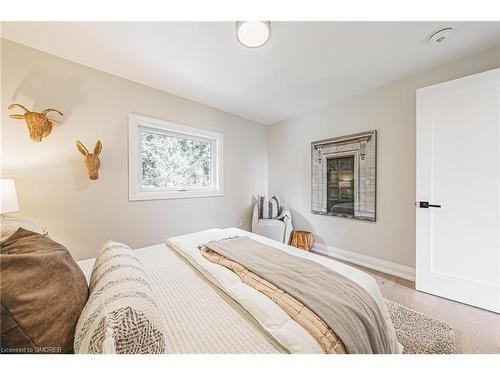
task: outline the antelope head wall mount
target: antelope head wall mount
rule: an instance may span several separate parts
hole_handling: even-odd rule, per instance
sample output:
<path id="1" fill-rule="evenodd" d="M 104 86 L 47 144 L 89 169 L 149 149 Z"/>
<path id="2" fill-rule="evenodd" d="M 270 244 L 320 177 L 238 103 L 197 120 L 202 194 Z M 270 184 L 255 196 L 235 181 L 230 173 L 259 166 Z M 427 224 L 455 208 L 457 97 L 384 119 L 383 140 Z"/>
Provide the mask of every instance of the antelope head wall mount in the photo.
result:
<path id="1" fill-rule="evenodd" d="M 21 115 L 22 114 L 13 114 L 9 117 L 13 119 L 25 120 L 29 133 L 31 139 L 35 142 L 41 142 L 44 137 L 48 136 L 51 132 L 54 124 L 59 124 L 59 122 L 55 120 L 47 118 L 47 112 L 57 112 L 60 116 L 64 115 L 59 110 L 50 108 L 44 110 L 40 112 L 32 112 L 23 106 L 19 104 L 12 104 L 8 106 L 9 111 L 17 107 L 25 112 Z"/>
<path id="2" fill-rule="evenodd" d="M 94 148 L 93 153 L 90 153 L 86 147 L 79 141 L 77 139 L 76 144 L 77 148 L 84 157 L 85 164 L 88 171 L 89 179 L 94 180 L 98 180 L 98 170 L 100 167 L 100 161 L 99 156 L 102 150 L 102 144 L 100 140 L 98 140 Z"/>

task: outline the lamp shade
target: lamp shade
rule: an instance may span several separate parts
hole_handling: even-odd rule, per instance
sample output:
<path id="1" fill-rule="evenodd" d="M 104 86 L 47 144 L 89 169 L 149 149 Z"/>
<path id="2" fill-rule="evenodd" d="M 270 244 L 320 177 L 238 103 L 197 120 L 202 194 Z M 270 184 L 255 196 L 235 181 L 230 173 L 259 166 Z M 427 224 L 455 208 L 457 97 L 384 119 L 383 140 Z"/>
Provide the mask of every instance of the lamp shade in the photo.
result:
<path id="1" fill-rule="evenodd" d="M 15 181 L 11 179 L 0 179 L 0 192 L 1 198 L 0 213 L 2 214 L 6 213 L 19 211 L 19 207 L 18 202 L 16 189 L 15 185 Z"/>

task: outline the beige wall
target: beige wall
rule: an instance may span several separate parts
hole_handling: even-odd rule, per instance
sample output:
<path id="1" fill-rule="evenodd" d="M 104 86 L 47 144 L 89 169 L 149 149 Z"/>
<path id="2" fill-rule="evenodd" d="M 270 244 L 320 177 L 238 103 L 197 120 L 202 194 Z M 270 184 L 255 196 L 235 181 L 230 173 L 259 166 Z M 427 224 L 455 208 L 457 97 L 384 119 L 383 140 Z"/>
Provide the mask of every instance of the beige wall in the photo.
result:
<path id="1" fill-rule="evenodd" d="M 104 241 L 112 239 L 137 247 L 163 242 L 166 237 L 214 227 L 238 226 L 241 220 L 249 228 L 251 198 L 254 194 L 266 192 L 269 178 L 269 193 L 280 194 L 292 209 L 295 227 L 313 231 L 318 241 L 343 249 L 413 267 L 415 246 L 415 89 L 500 66 L 500 48 L 492 49 L 439 68 L 330 105 L 314 112 L 266 128 L 260 125 L 191 101 L 55 57 L 2 39 L 1 73 L 1 156 L 2 178 L 16 178 L 21 209 L 19 215 L 46 226 L 54 238 L 66 245 L 78 260 L 93 256 Z M 130 111 L 136 113 L 224 133 L 224 165 L 225 197 L 128 202 L 127 116 Z M 378 160 L 377 223 L 372 223 L 310 214 L 310 142 L 370 129 L 378 129 Z M 38 110 L 53 106 L 64 112 L 64 123 L 39 145 L 30 141 L 22 121 L 9 120 L 7 106 L 14 101 Z M 73 144 L 77 138 L 90 147 L 100 138 L 103 142 L 102 165 L 98 182 L 89 181 L 80 155 Z"/>
<path id="2" fill-rule="evenodd" d="M 415 165 L 416 161 L 415 150 L 415 89 L 495 68 L 500 66 L 500 48 L 494 48 L 441 67 L 330 105 L 314 112 L 271 126 L 269 130 L 269 194 L 279 194 L 291 206 L 294 226 L 298 229 L 311 230 L 318 241 L 335 247 L 411 267 L 415 266 Z M 364 131 L 378 129 L 377 198 L 377 221 L 373 223 L 311 214 L 310 209 L 311 190 L 310 145 L 312 141 Z"/>
<path id="3" fill-rule="evenodd" d="M 1 157 L 2 177 L 16 179 L 21 210 L 18 214 L 47 227 L 53 238 L 66 245 L 78 260 L 94 256 L 103 242 L 109 239 L 125 242 L 134 248 L 163 242 L 167 237 L 215 227 L 238 226 L 241 218 L 248 229 L 250 222 L 250 207 L 252 195 L 267 192 L 267 130 L 263 126 L 214 109 L 29 48 L 2 39 L 1 74 Z M 224 197 L 128 202 L 128 161 L 127 144 L 129 111 L 140 114 L 224 133 L 224 169 L 225 193 Z M 9 119 L 7 106 L 14 101 L 35 110 L 54 107 L 64 112 L 63 124 L 55 128 L 52 134 L 40 143 L 32 143 L 23 122 Z M 76 138 L 91 148 L 98 138 L 103 141 L 102 164 L 99 181 L 89 182 L 82 158 L 75 146 Z"/>

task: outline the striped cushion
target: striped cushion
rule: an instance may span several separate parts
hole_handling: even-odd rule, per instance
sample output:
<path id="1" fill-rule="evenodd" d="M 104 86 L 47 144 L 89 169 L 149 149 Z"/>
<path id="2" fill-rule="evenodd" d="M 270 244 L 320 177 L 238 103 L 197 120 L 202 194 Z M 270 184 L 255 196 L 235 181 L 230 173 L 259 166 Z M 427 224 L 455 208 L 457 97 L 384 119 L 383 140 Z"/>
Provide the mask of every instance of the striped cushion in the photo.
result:
<path id="1" fill-rule="evenodd" d="M 109 241 L 105 246 L 96 260 L 89 283 L 89 299 L 81 314 L 76 328 L 74 346 L 75 353 L 113 353 L 132 354 L 165 353 L 165 331 L 161 316 L 151 288 L 150 282 L 141 262 L 127 245 Z"/>
<path id="2" fill-rule="evenodd" d="M 273 196 L 269 201 L 263 196 L 258 196 L 259 219 L 274 219 L 281 215 L 282 207 L 278 196 Z"/>

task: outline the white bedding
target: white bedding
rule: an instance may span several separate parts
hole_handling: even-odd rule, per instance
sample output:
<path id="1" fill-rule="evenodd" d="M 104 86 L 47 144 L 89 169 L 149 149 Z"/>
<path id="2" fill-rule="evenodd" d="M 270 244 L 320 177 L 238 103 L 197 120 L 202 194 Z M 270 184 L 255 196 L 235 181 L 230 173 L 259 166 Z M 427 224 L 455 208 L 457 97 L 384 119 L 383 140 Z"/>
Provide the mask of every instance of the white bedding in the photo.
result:
<path id="1" fill-rule="evenodd" d="M 141 261 L 152 283 L 152 288 L 157 300 L 167 332 L 165 345 L 167 353 L 282 353 L 287 351 L 270 335 L 241 307 L 221 291 L 210 283 L 174 251 L 169 248 L 165 244 L 161 244 L 141 249 L 135 250 L 137 256 Z M 95 258 L 78 262 L 88 281 L 92 272 Z"/>
<path id="2" fill-rule="evenodd" d="M 322 353 L 321 347 L 313 337 L 270 299 L 241 281 L 237 275 L 225 267 L 210 262 L 201 255 L 198 246 L 209 241 L 236 236 L 247 236 L 255 240 L 269 245 L 288 253 L 315 261 L 347 277 L 361 286 L 374 298 L 382 312 L 388 328 L 394 353 L 402 353 L 403 348 L 397 340 L 391 318 L 383 300 L 380 290 L 374 278 L 367 274 L 354 268 L 325 257 L 297 249 L 292 247 L 237 228 L 229 228 L 227 229 L 213 229 L 182 236 L 172 237 L 167 240 L 167 244 L 184 257 L 206 277 L 244 307 L 279 343 L 293 353 Z"/>

